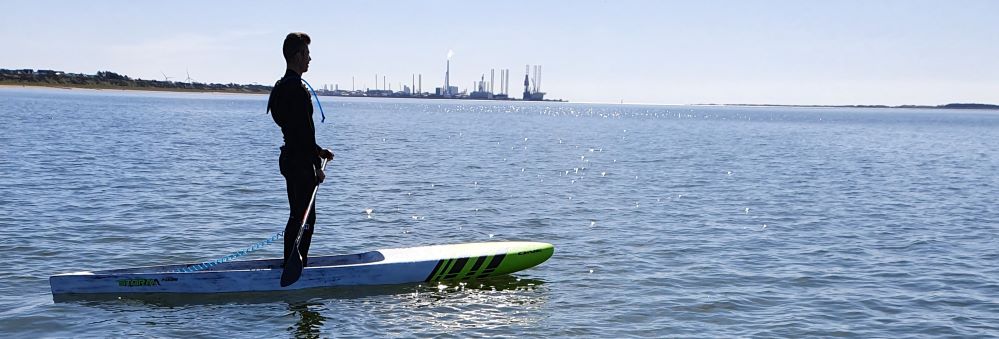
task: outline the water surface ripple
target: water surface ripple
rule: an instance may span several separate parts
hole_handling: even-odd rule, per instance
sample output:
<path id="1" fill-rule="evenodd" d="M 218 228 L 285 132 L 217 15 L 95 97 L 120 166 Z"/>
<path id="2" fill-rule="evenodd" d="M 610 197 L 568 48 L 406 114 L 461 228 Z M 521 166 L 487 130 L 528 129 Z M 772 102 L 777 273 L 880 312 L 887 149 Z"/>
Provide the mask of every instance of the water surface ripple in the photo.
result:
<path id="1" fill-rule="evenodd" d="M 0 332 L 12 337 L 181 336 L 532 337 L 999 337 L 999 210 L 995 201 L 999 191 L 999 116 L 996 112 L 906 109 L 642 106 L 589 104 L 323 98 L 328 123 L 317 125 L 318 140 L 338 154 L 318 198 L 319 222 L 312 253 L 341 254 L 388 247 L 496 240 L 541 240 L 556 244 L 556 255 L 544 265 L 511 276 L 446 286 L 411 285 L 331 289 L 302 292 L 210 296 L 88 299 L 53 303 L 46 278 L 57 273 L 210 260 L 247 246 L 280 231 L 286 218 L 284 184 L 276 163 L 281 134 L 264 110 L 266 96 L 157 93 L 6 88 L 0 92 L 0 253 L 8 261 L 0 269 Z M 280 256 L 280 245 L 254 252 L 253 258 Z"/>

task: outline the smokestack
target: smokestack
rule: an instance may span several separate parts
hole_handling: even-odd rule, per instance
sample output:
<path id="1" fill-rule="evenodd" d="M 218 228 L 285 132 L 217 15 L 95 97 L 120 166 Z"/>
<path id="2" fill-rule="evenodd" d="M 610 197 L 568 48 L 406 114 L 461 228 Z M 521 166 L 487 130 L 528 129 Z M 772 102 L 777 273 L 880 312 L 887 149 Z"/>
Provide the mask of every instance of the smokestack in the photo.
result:
<path id="1" fill-rule="evenodd" d="M 418 81 L 419 87 L 419 93 L 422 93 L 422 74 L 419 74 L 419 83 Z"/>
<path id="2" fill-rule="evenodd" d="M 537 93 L 537 85 L 538 69 L 538 65 L 534 65 L 533 68 L 533 75 L 532 79 L 533 85 L 532 84 L 533 89 L 532 93 Z"/>
<path id="3" fill-rule="evenodd" d="M 449 75 L 449 69 L 450 59 L 452 58 L 453 54 L 453 50 L 449 50 L 447 54 L 447 65 L 445 77 L 445 88 L 444 90 L 445 96 L 450 97 L 451 93 L 450 94 Z"/>
<path id="4" fill-rule="evenodd" d="M 506 91 L 507 81 L 506 74 L 506 70 L 504 69 L 502 70 L 501 71 L 501 89 L 500 87 L 501 94 L 507 94 Z"/>
<path id="5" fill-rule="evenodd" d="M 501 94 L 506 94 L 506 90 L 505 90 L 507 82 L 506 75 L 506 70 L 502 68 L 501 73 L 501 81 L 500 90 Z"/>
<path id="6" fill-rule="evenodd" d="M 509 90 L 510 80 L 509 76 L 510 74 L 510 70 L 508 69 L 505 70 L 506 74 L 506 86 L 504 92 L 505 94 L 509 96 Z"/>
<path id="7" fill-rule="evenodd" d="M 376 73 L 375 76 L 375 88 L 376 86 L 375 90 L 376 90 L 380 89 L 378 87 L 378 77 Z"/>
<path id="8" fill-rule="evenodd" d="M 491 80 L 489 86 L 489 93 L 492 94 L 494 90 L 493 85 L 495 81 L 495 69 L 491 69 Z"/>

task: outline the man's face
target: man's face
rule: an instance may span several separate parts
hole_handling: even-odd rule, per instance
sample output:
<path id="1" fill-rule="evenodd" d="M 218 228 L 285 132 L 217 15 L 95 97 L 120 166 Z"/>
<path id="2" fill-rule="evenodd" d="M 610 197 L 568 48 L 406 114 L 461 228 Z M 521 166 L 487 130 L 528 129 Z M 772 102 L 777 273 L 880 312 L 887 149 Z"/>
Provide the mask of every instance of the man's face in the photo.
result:
<path id="1" fill-rule="evenodd" d="M 296 60 L 301 71 L 303 73 L 308 71 L 310 60 L 311 62 L 310 51 L 307 45 L 297 56 L 297 60 Z"/>

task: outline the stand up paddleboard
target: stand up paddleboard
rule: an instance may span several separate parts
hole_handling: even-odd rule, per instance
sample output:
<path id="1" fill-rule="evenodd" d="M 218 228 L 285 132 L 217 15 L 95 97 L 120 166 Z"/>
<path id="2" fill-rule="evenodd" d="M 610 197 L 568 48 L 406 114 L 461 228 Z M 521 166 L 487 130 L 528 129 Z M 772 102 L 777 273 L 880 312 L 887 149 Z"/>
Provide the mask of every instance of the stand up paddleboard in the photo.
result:
<path id="1" fill-rule="evenodd" d="M 102 271 L 65 273 L 49 277 L 52 295 L 83 294 L 169 293 L 216 293 L 277 291 L 338 286 L 397 284 L 472 279 L 506 274 L 526 269 L 542 263 L 553 255 L 554 245 L 538 242 L 484 242 L 387 249 L 348 255 L 309 257 L 309 266 L 304 268 L 300 278 L 293 286 L 280 287 L 282 259 L 272 259 L 226 262 L 196 272 L 179 272 L 198 264 L 156 266 Z"/>

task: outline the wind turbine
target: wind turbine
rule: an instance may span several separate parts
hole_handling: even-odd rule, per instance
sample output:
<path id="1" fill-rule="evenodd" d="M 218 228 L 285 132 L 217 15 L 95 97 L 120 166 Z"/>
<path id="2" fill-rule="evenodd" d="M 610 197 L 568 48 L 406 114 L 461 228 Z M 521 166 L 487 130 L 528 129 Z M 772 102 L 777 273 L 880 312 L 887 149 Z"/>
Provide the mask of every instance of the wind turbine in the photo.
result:
<path id="1" fill-rule="evenodd" d="M 166 74 L 161 71 L 162 76 L 163 75 L 165 83 L 166 82 L 172 82 L 169 80 L 173 77 L 169 77 L 165 75 Z"/>
<path id="2" fill-rule="evenodd" d="M 187 76 L 185 82 L 193 84 L 194 79 L 191 78 L 189 72 L 189 70 L 186 70 Z"/>

